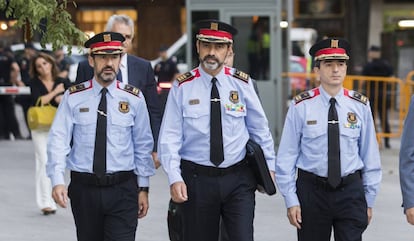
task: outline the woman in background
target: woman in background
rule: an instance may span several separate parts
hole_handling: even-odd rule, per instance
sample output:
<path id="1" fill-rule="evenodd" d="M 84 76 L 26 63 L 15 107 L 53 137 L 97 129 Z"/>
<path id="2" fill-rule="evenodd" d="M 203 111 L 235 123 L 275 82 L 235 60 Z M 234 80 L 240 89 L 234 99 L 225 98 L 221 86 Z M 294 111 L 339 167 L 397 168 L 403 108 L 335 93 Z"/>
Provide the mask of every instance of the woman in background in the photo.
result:
<path id="1" fill-rule="evenodd" d="M 31 63 L 30 70 L 31 82 L 30 82 L 32 106 L 34 106 L 39 98 L 42 105 L 48 104 L 57 107 L 60 102 L 64 92 L 70 85 L 70 80 L 58 77 L 58 67 L 53 57 L 45 53 L 39 53 L 33 60 Z M 47 177 L 45 168 L 47 160 L 47 140 L 49 129 L 43 130 L 31 130 L 32 138 L 35 150 L 36 170 L 35 176 L 36 194 L 36 199 L 38 207 L 39 207 L 44 215 L 55 214 L 56 210 L 56 205 L 51 195 L 52 188 L 50 179 Z"/>

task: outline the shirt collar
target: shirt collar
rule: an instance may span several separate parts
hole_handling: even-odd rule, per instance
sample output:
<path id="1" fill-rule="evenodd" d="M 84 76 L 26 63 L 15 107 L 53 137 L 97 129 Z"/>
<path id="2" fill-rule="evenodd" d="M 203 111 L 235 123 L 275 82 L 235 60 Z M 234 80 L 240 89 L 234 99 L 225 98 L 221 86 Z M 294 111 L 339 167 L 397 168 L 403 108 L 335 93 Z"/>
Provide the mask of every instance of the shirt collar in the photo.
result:
<path id="1" fill-rule="evenodd" d="M 93 79 L 93 87 L 94 85 L 93 92 L 94 96 L 96 96 L 100 95 L 101 91 L 103 88 L 103 86 L 98 83 L 94 77 Z M 113 96 L 114 91 L 117 87 L 117 81 L 113 81 L 110 85 L 106 87 L 108 90 L 108 94 L 111 96 Z"/>
<path id="2" fill-rule="evenodd" d="M 222 68 L 220 72 L 215 76 L 213 76 L 204 71 L 200 64 L 198 68 L 202 77 L 203 83 L 205 83 L 206 87 L 208 87 L 212 85 L 211 81 L 213 77 L 216 77 L 217 79 L 216 85 L 221 86 L 223 80 L 224 82 L 225 78 L 224 65 Z"/>
<path id="3" fill-rule="evenodd" d="M 123 54 L 125 55 L 122 55 L 120 63 L 120 68 L 126 68 L 127 66 L 127 54 Z"/>
<path id="4" fill-rule="evenodd" d="M 323 100 L 323 102 L 325 105 L 326 106 L 330 105 L 330 99 L 332 96 L 331 96 L 326 92 L 322 86 L 320 86 L 319 89 L 321 95 Z M 343 101 L 344 94 L 344 90 L 342 87 L 336 96 L 333 96 L 336 100 L 337 104 L 340 106 L 342 99 Z"/>

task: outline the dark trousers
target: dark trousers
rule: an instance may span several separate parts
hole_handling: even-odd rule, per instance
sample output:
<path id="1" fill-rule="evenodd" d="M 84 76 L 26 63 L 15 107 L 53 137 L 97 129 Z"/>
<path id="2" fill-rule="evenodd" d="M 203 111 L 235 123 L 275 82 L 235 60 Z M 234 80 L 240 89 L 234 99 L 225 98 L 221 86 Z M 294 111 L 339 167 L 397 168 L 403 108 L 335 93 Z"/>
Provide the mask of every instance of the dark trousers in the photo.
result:
<path id="1" fill-rule="evenodd" d="M 253 223 L 255 204 L 255 192 L 257 184 L 252 172 L 246 164 L 237 169 L 233 172 L 217 176 L 212 176 L 201 174 L 197 170 L 182 168 L 182 175 L 187 186 L 188 200 L 180 205 L 182 209 L 183 216 L 184 241 L 217 241 L 219 236 L 220 218 L 221 217 L 230 240 L 245 241 L 253 241 Z"/>
<path id="2" fill-rule="evenodd" d="M 11 132 L 13 134 L 15 138 L 21 138 L 21 135 L 18 122 L 15 113 L 15 103 L 13 97 L 9 95 L 0 95 L 0 139 L 9 139 L 9 136 Z"/>
<path id="3" fill-rule="evenodd" d="M 378 95 L 378 102 L 379 103 L 375 104 L 375 100 L 374 98 L 370 98 L 370 104 L 374 121 L 375 122 L 375 112 L 377 113 L 380 120 L 381 125 L 381 129 L 383 133 L 389 133 L 391 132 L 390 128 L 389 119 L 389 111 L 390 105 L 391 99 L 390 101 L 390 96 L 384 95 L 381 92 L 379 97 Z M 389 137 L 384 137 L 384 141 L 387 148 L 389 145 Z M 382 99 L 385 98 L 385 101 Z"/>
<path id="4" fill-rule="evenodd" d="M 315 180 L 313 181 L 303 178 L 299 176 L 297 183 L 297 194 L 301 205 L 302 223 L 302 228 L 298 230 L 298 241 L 330 241 L 331 232 L 333 227 L 335 241 L 362 241 L 362 235 L 368 224 L 367 207 L 363 185 L 361 179 L 356 180 L 334 190 L 327 186 Z"/>
<path id="5" fill-rule="evenodd" d="M 68 189 L 68 194 L 71 201 L 71 205 L 77 231 L 77 235 L 78 241 L 134 241 L 136 232 L 138 213 L 138 201 L 137 182 L 136 178 L 131 178 L 124 182 L 110 186 L 99 187 L 97 186 L 84 184 L 72 179 Z"/>

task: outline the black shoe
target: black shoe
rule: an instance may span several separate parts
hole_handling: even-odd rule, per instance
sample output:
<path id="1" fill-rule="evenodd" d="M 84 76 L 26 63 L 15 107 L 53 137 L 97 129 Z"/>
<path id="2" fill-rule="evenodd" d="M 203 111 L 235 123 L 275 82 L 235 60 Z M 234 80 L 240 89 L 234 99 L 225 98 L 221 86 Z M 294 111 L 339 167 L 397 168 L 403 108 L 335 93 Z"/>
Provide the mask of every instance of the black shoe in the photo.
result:
<path id="1" fill-rule="evenodd" d="M 391 147 L 389 143 L 385 143 L 385 147 L 386 149 L 390 149 Z"/>
<path id="2" fill-rule="evenodd" d="M 57 213 L 56 212 L 56 210 L 47 209 L 43 209 L 42 211 L 43 215 L 47 216 L 48 215 Z"/>

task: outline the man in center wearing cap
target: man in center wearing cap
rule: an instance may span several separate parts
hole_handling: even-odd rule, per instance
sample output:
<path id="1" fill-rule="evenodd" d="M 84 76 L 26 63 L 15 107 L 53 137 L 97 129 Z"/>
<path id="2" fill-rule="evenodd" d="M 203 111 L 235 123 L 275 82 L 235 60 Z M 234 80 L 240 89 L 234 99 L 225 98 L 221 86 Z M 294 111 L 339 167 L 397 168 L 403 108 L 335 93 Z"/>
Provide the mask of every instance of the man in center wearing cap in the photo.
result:
<path id="1" fill-rule="evenodd" d="M 216 20 L 204 20 L 197 23 L 196 47 L 200 63 L 198 67 L 178 77 L 170 91 L 160 131 L 158 146 L 158 152 L 162 165 L 168 176 L 172 201 L 178 203 L 183 215 L 184 241 L 209 241 L 218 240 L 220 216 L 224 221 L 230 240 L 245 241 L 253 241 L 253 223 L 255 204 L 255 192 L 257 183 L 245 159 L 245 146 L 250 137 L 262 146 L 272 177 L 275 159 L 274 146 L 267 119 L 249 76 L 242 72 L 224 65 L 226 56 L 232 51 L 233 37 L 238 31 L 230 25 Z"/>
<path id="2" fill-rule="evenodd" d="M 77 231 L 77 237 L 79 241 L 100 241 L 105 240 L 134 241 L 137 224 L 137 218 L 142 218 L 147 214 L 148 204 L 149 177 L 155 174 L 155 169 L 151 154 L 153 147 L 153 140 L 145 98 L 138 88 L 116 80 L 116 76 L 119 69 L 120 59 L 124 49 L 122 45 L 124 38 L 121 34 L 112 32 L 104 32 L 94 36 L 85 43 L 85 47 L 91 49 L 88 59 L 95 72 L 92 79 L 72 87 L 65 93 L 57 112 L 49 134 L 47 172 L 52 181 L 53 189 L 52 195 L 57 204 L 66 208 L 69 197 Z M 65 168 L 70 169 L 71 181 L 67 191 L 64 181 Z"/>
<path id="3" fill-rule="evenodd" d="M 296 227 L 299 241 L 329 241 L 333 228 L 335 241 L 360 241 L 363 233 L 372 218 L 372 210 L 382 177 L 380 158 L 370 106 L 367 98 L 356 91 L 348 90 L 343 87 L 350 51 L 350 44 L 344 39 L 328 38 L 315 44 L 309 51 L 314 60 L 314 71 L 320 80 L 320 87 L 298 94 L 291 102 L 286 118 L 276 161 L 276 182 L 285 200 L 289 222 Z"/>

